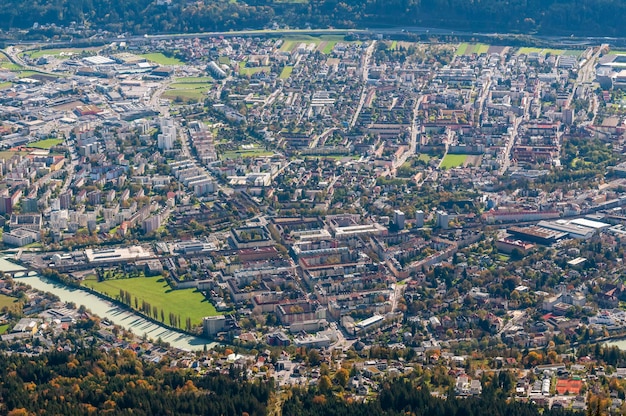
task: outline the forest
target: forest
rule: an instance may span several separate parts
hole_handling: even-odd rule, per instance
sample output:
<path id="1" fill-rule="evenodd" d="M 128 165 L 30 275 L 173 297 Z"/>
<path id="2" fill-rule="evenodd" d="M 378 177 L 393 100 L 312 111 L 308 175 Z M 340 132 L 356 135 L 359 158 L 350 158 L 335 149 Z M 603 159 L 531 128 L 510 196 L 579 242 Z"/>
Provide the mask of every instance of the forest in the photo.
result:
<path id="1" fill-rule="evenodd" d="M 626 14 L 626 2 L 618 0 L 493 0 L 472 1 L 456 0 L 311 0 L 300 1 L 252 0 L 243 1 L 209 0 L 190 2 L 181 0 L 163 1 L 141 0 L 5 0 L 0 3 L 0 29 L 31 28 L 36 23 L 68 26 L 71 22 L 93 29 L 106 29 L 116 33 L 172 33 L 206 31 L 223 31 L 233 29 L 259 29 L 274 23 L 299 28 L 362 28 L 415 26 L 445 28 L 478 32 L 536 33 L 544 35 L 626 36 L 626 27 L 621 20 Z"/>
<path id="2" fill-rule="evenodd" d="M 366 402 L 356 402 L 350 403 L 333 395 L 322 394 L 314 389 L 293 391 L 283 406 L 283 416 L 360 416 L 364 415 L 375 416 L 383 415 L 388 416 L 410 415 L 415 416 L 507 416 L 511 415 L 520 416 L 566 416 L 583 415 L 579 413 L 560 409 L 540 409 L 533 404 L 507 401 L 501 393 L 504 388 L 496 382 L 505 382 L 506 376 L 504 372 L 502 377 L 497 377 L 492 386 L 487 385 L 481 398 L 456 398 L 451 390 L 446 399 L 434 397 L 426 385 L 413 382 L 407 379 L 402 379 L 389 382 L 383 384 L 377 399 Z"/>
<path id="3" fill-rule="evenodd" d="M 85 347 L 74 353 L 66 352 L 54 352 L 35 357 L 16 355 L 0 355 L 0 414 L 19 415 L 41 414 L 62 415 L 106 414 L 125 415 L 225 415 L 234 416 L 267 414 L 266 406 L 273 388 L 271 383 L 249 382 L 233 369 L 226 375 L 213 373 L 200 377 L 185 370 L 170 368 L 164 363 L 158 364 L 144 362 L 132 351 L 115 349 L 105 352 L 97 348 Z"/>
<path id="4" fill-rule="evenodd" d="M 64 415 L 103 414 L 128 415 L 200 415 L 247 416 L 266 415 L 276 402 L 276 397 L 285 397 L 282 407 L 282 415 L 316 416 L 406 415 L 425 416 L 471 416 L 476 415 L 507 416 L 572 416 L 578 414 L 570 411 L 541 409 L 532 404 L 506 400 L 517 379 L 506 371 L 490 377 L 483 377 L 483 394 L 478 398 L 456 398 L 453 389 L 449 390 L 445 399 L 433 396 L 423 380 L 413 377 L 382 382 L 378 395 L 365 402 L 357 401 L 339 396 L 325 375 L 317 386 L 287 389 L 286 395 L 275 395 L 272 381 L 246 380 L 245 374 L 231 367 L 225 375 L 215 371 L 200 375 L 187 369 L 181 369 L 166 362 L 157 363 L 145 362 L 132 351 L 115 349 L 106 350 L 86 345 L 73 352 L 55 351 L 38 356 L 10 355 L 0 354 L 0 414 L 17 415 L 43 414 Z"/>

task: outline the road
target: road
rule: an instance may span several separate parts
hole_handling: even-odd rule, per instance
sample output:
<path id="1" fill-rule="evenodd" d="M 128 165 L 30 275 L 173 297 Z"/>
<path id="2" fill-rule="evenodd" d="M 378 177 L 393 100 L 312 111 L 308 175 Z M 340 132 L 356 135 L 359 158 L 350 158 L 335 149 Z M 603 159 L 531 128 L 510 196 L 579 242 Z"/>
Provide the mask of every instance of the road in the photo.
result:
<path id="1" fill-rule="evenodd" d="M 501 166 L 497 173 L 502 176 L 508 169 L 511 163 L 510 154 L 516 140 L 519 127 L 520 123 L 524 119 L 524 115 L 519 117 L 516 117 L 512 128 L 504 148 L 502 152 L 499 156 L 501 159 Z"/>
<path id="2" fill-rule="evenodd" d="M 512 318 L 504 325 L 500 331 L 498 331 L 497 336 L 500 336 L 511 328 L 516 325 L 521 321 L 523 320 L 526 315 L 526 311 L 520 311 L 514 310 L 516 311 L 512 311 Z"/>
<path id="3" fill-rule="evenodd" d="M 601 52 L 603 48 L 599 47 L 595 51 L 579 70 L 577 78 L 568 97 L 567 104 L 566 102 L 565 108 L 570 108 L 575 94 L 578 87 L 582 86 L 593 81 L 595 77 L 595 62 L 599 59 Z"/>
<path id="4" fill-rule="evenodd" d="M 369 63 L 376 44 L 376 42 L 374 39 L 368 47 L 362 59 L 361 67 L 364 69 L 361 75 L 362 81 L 364 84 L 362 88 L 360 100 L 354 115 L 350 123 L 350 129 L 352 129 L 356 123 L 365 101 L 368 94 L 369 90 L 367 83 L 368 78 L 369 74 Z"/>
<path id="5" fill-rule="evenodd" d="M 410 143 L 409 150 L 403 153 L 400 158 L 399 158 L 392 163 L 392 167 L 394 170 L 398 168 L 404 164 L 409 157 L 415 155 L 417 148 L 417 139 L 419 132 L 419 121 L 418 119 L 419 109 L 424 100 L 424 96 L 420 95 L 417 99 L 413 111 L 413 115 L 410 132 Z"/>

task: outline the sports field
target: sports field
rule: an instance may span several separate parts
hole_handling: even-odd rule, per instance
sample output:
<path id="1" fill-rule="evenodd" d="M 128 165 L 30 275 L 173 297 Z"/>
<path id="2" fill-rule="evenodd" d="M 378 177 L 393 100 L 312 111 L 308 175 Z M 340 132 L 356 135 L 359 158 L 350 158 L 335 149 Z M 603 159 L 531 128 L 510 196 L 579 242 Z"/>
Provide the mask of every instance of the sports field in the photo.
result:
<path id="1" fill-rule="evenodd" d="M 169 324 L 168 318 L 170 313 L 180 317 L 182 326 L 187 318 L 191 318 L 192 325 L 200 325 L 203 317 L 219 315 L 214 306 L 198 291 L 194 289 L 187 289 L 173 290 L 162 277 L 136 277 L 138 278 L 114 279 L 99 282 L 92 280 L 84 280 L 83 285 L 104 293 L 114 298 L 119 297 L 120 290 L 128 291 L 131 295 L 131 307 L 135 307 L 134 300 L 136 296 L 140 309 L 143 300 L 153 307 L 157 307 L 159 311 L 159 321 L 161 309 L 165 317 L 165 323 Z"/>
<path id="2" fill-rule="evenodd" d="M 440 167 L 443 169 L 448 169 L 463 166 L 468 156 L 468 155 L 447 154 L 442 161 Z"/>
<path id="3" fill-rule="evenodd" d="M 47 150 L 53 147 L 62 143 L 63 143 L 63 139 L 46 139 L 28 144 L 28 147 Z"/>
<path id="4" fill-rule="evenodd" d="M 139 55 L 148 60 L 160 65 L 182 65 L 185 63 L 180 60 L 174 57 L 170 57 L 166 56 L 162 53 L 150 53 L 146 54 Z"/>

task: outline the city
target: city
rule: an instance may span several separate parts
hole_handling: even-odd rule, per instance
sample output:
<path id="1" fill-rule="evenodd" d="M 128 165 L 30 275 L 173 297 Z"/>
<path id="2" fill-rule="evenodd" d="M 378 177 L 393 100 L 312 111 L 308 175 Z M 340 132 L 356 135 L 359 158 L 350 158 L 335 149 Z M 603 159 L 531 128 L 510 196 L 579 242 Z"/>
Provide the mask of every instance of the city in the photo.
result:
<path id="1" fill-rule="evenodd" d="M 415 42 L 353 32 L 349 34 L 232 36 L 122 39 L 97 47 L 51 49 L 41 45 L 11 45 L 0 54 L 0 153 L 3 272 L 0 325 L 3 349 L 32 354 L 77 346 L 70 333 L 87 334 L 98 314 L 82 296 L 93 296 L 157 329 L 151 333 L 101 315 L 92 337 L 107 348 L 131 349 L 148 362 L 165 360 L 200 373 L 235 365 L 261 380 L 273 379 L 279 387 L 334 384 L 356 400 L 367 400 L 380 391 L 382 379 L 428 373 L 434 395 L 480 396 L 489 375 L 511 374 L 510 398 L 548 408 L 587 411 L 592 397 L 614 414 L 624 414 L 626 360 L 609 354 L 626 346 L 625 228 L 626 224 L 626 94 L 626 53 L 606 45 L 555 48 L 489 45 L 476 42 Z M 36 290 L 52 280 L 76 291 L 66 300 Z M 190 337 L 185 347 L 166 344 L 177 336 Z"/>

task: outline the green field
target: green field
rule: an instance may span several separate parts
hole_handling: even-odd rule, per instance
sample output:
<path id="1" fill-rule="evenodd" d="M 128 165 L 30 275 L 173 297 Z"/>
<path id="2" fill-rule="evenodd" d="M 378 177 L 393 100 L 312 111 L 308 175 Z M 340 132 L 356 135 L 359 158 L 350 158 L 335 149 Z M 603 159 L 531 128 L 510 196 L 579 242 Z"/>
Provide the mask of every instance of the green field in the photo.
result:
<path id="1" fill-rule="evenodd" d="M 432 157 L 429 155 L 424 153 L 422 153 L 418 155 L 418 160 L 423 161 L 427 163 L 431 160 Z"/>
<path id="2" fill-rule="evenodd" d="M 9 328 L 11 326 L 7 324 L 3 325 L 0 325 L 0 335 L 5 334 Z"/>
<path id="3" fill-rule="evenodd" d="M 174 57 L 170 57 L 166 56 L 162 53 L 150 53 L 146 54 L 139 55 L 148 60 L 160 65 L 182 65 L 185 63 L 180 60 Z"/>
<path id="4" fill-rule="evenodd" d="M 22 67 L 13 63 L 9 61 L 4 60 L 6 61 L 0 61 L 0 68 L 5 69 L 11 71 L 18 71 L 22 69 Z"/>
<path id="5" fill-rule="evenodd" d="M 460 43 L 455 53 L 457 56 L 466 55 L 470 55 L 475 54 L 479 55 L 488 53 L 490 45 L 482 44 Z"/>
<path id="6" fill-rule="evenodd" d="M 321 48 L 322 49 L 321 52 L 325 54 L 329 54 L 333 51 L 335 46 L 337 43 L 337 41 L 326 41 L 322 43 Z"/>
<path id="7" fill-rule="evenodd" d="M 79 48 L 75 49 L 71 48 L 53 49 L 45 49 L 26 51 L 21 55 L 29 55 L 33 59 L 37 59 L 43 56 L 53 56 L 59 58 L 68 58 L 74 55 L 81 55 L 84 53 L 94 53 L 102 49 L 98 47 L 94 47 L 92 48 Z"/>
<path id="8" fill-rule="evenodd" d="M 24 156 L 28 154 L 28 152 L 12 151 L 0 151 L 0 160 L 7 160 L 16 155 L 19 155 Z"/>
<path id="9" fill-rule="evenodd" d="M 0 89 L 4 89 L 9 88 L 13 85 L 11 82 L 0 82 Z"/>
<path id="10" fill-rule="evenodd" d="M 211 77 L 183 77 L 175 80 L 175 82 L 170 85 L 170 89 L 163 94 L 163 98 L 175 100 L 179 99 L 186 102 L 197 102 L 203 99 L 210 88 L 213 80 Z"/>
<path id="11" fill-rule="evenodd" d="M 64 139 L 45 139 L 32 143 L 28 144 L 28 147 L 47 150 L 53 147 L 62 143 Z"/>
<path id="12" fill-rule="evenodd" d="M 272 156 L 274 153 L 270 151 L 267 151 L 263 149 L 241 149 L 234 151 L 226 151 L 221 154 L 221 159 L 235 159 L 242 158 L 261 157 Z"/>
<path id="13" fill-rule="evenodd" d="M 469 45 L 468 43 L 461 43 L 457 48 L 455 54 L 459 56 L 464 55 L 465 55 Z"/>
<path id="14" fill-rule="evenodd" d="M 206 90 L 198 89 L 171 89 L 164 92 L 162 96 L 163 98 L 173 100 L 177 100 L 179 99 L 186 102 L 199 102 L 204 97 Z"/>
<path id="15" fill-rule="evenodd" d="M 293 66 L 285 66 L 281 72 L 281 73 L 279 77 L 281 79 L 285 79 L 289 78 L 293 70 Z"/>
<path id="16" fill-rule="evenodd" d="M 140 308 L 142 300 L 159 309 L 159 321 L 160 319 L 160 310 L 163 310 L 165 317 L 165 323 L 169 323 L 168 317 L 170 313 L 180 316 L 182 326 L 188 316 L 191 320 L 193 325 L 200 325 L 203 317 L 219 315 L 214 306 L 198 291 L 194 289 L 187 289 L 173 290 L 162 277 L 139 278 L 108 280 L 101 282 L 90 280 L 83 281 L 83 285 L 104 293 L 114 298 L 118 297 L 121 289 L 130 292 L 132 298 L 131 303 L 134 308 L 134 298 L 137 298 Z"/>
<path id="17" fill-rule="evenodd" d="M 526 47 L 522 47 L 518 49 L 518 54 L 525 54 L 527 55 L 531 53 L 537 53 L 545 55 L 547 54 L 554 55 L 561 55 L 580 56 L 583 51 L 577 50 L 572 50 L 556 49 L 546 48 Z"/>
<path id="18" fill-rule="evenodd" d="M 0 311 L 5 307 L 11 308 L 16 306 L 19 305 L 18 299 L 14 297 L 11 297 L 6 295 L 0 294 Z"/>
<path id="19" fill-rule="evenodd" d="M 250 76 L 260 72 L 264 72 L 269 73 L 270 71 L 270 67 L 268 66 L 250 67 L 246 67 L 246 62 L 240 62 L 239 67 L 239 74 L 242 76 Z"/>
<path id="20" fill-rule="evenodd" d="M 177 78 L 175 79 L 175 83 L 197 84 L 211 85 L 210 84 L 215 81 L 212 77 L 204 76 L 206 77 L 183 77 Z"/>
<path id="21" fill-rule="evenodd" d="M 15 70 L 10 70 L 17 73 L 17 77 L 21 79 L 22 78 L 31 78 L 35 76 L 39 76 L 48 78 L 52 80 L 59 77 L 59 75 L 41 72 L 39 71 L 23 70 L 22 72 L 21 67 L 17 67 L 19 68 Z"/>
<path id="22" fill-rule="evenodd" d="M 443 169 L 448 169 L 463 166 L 467 158 L 467 155 L 447 154 L 442 161 L 440 167 Z"/>

